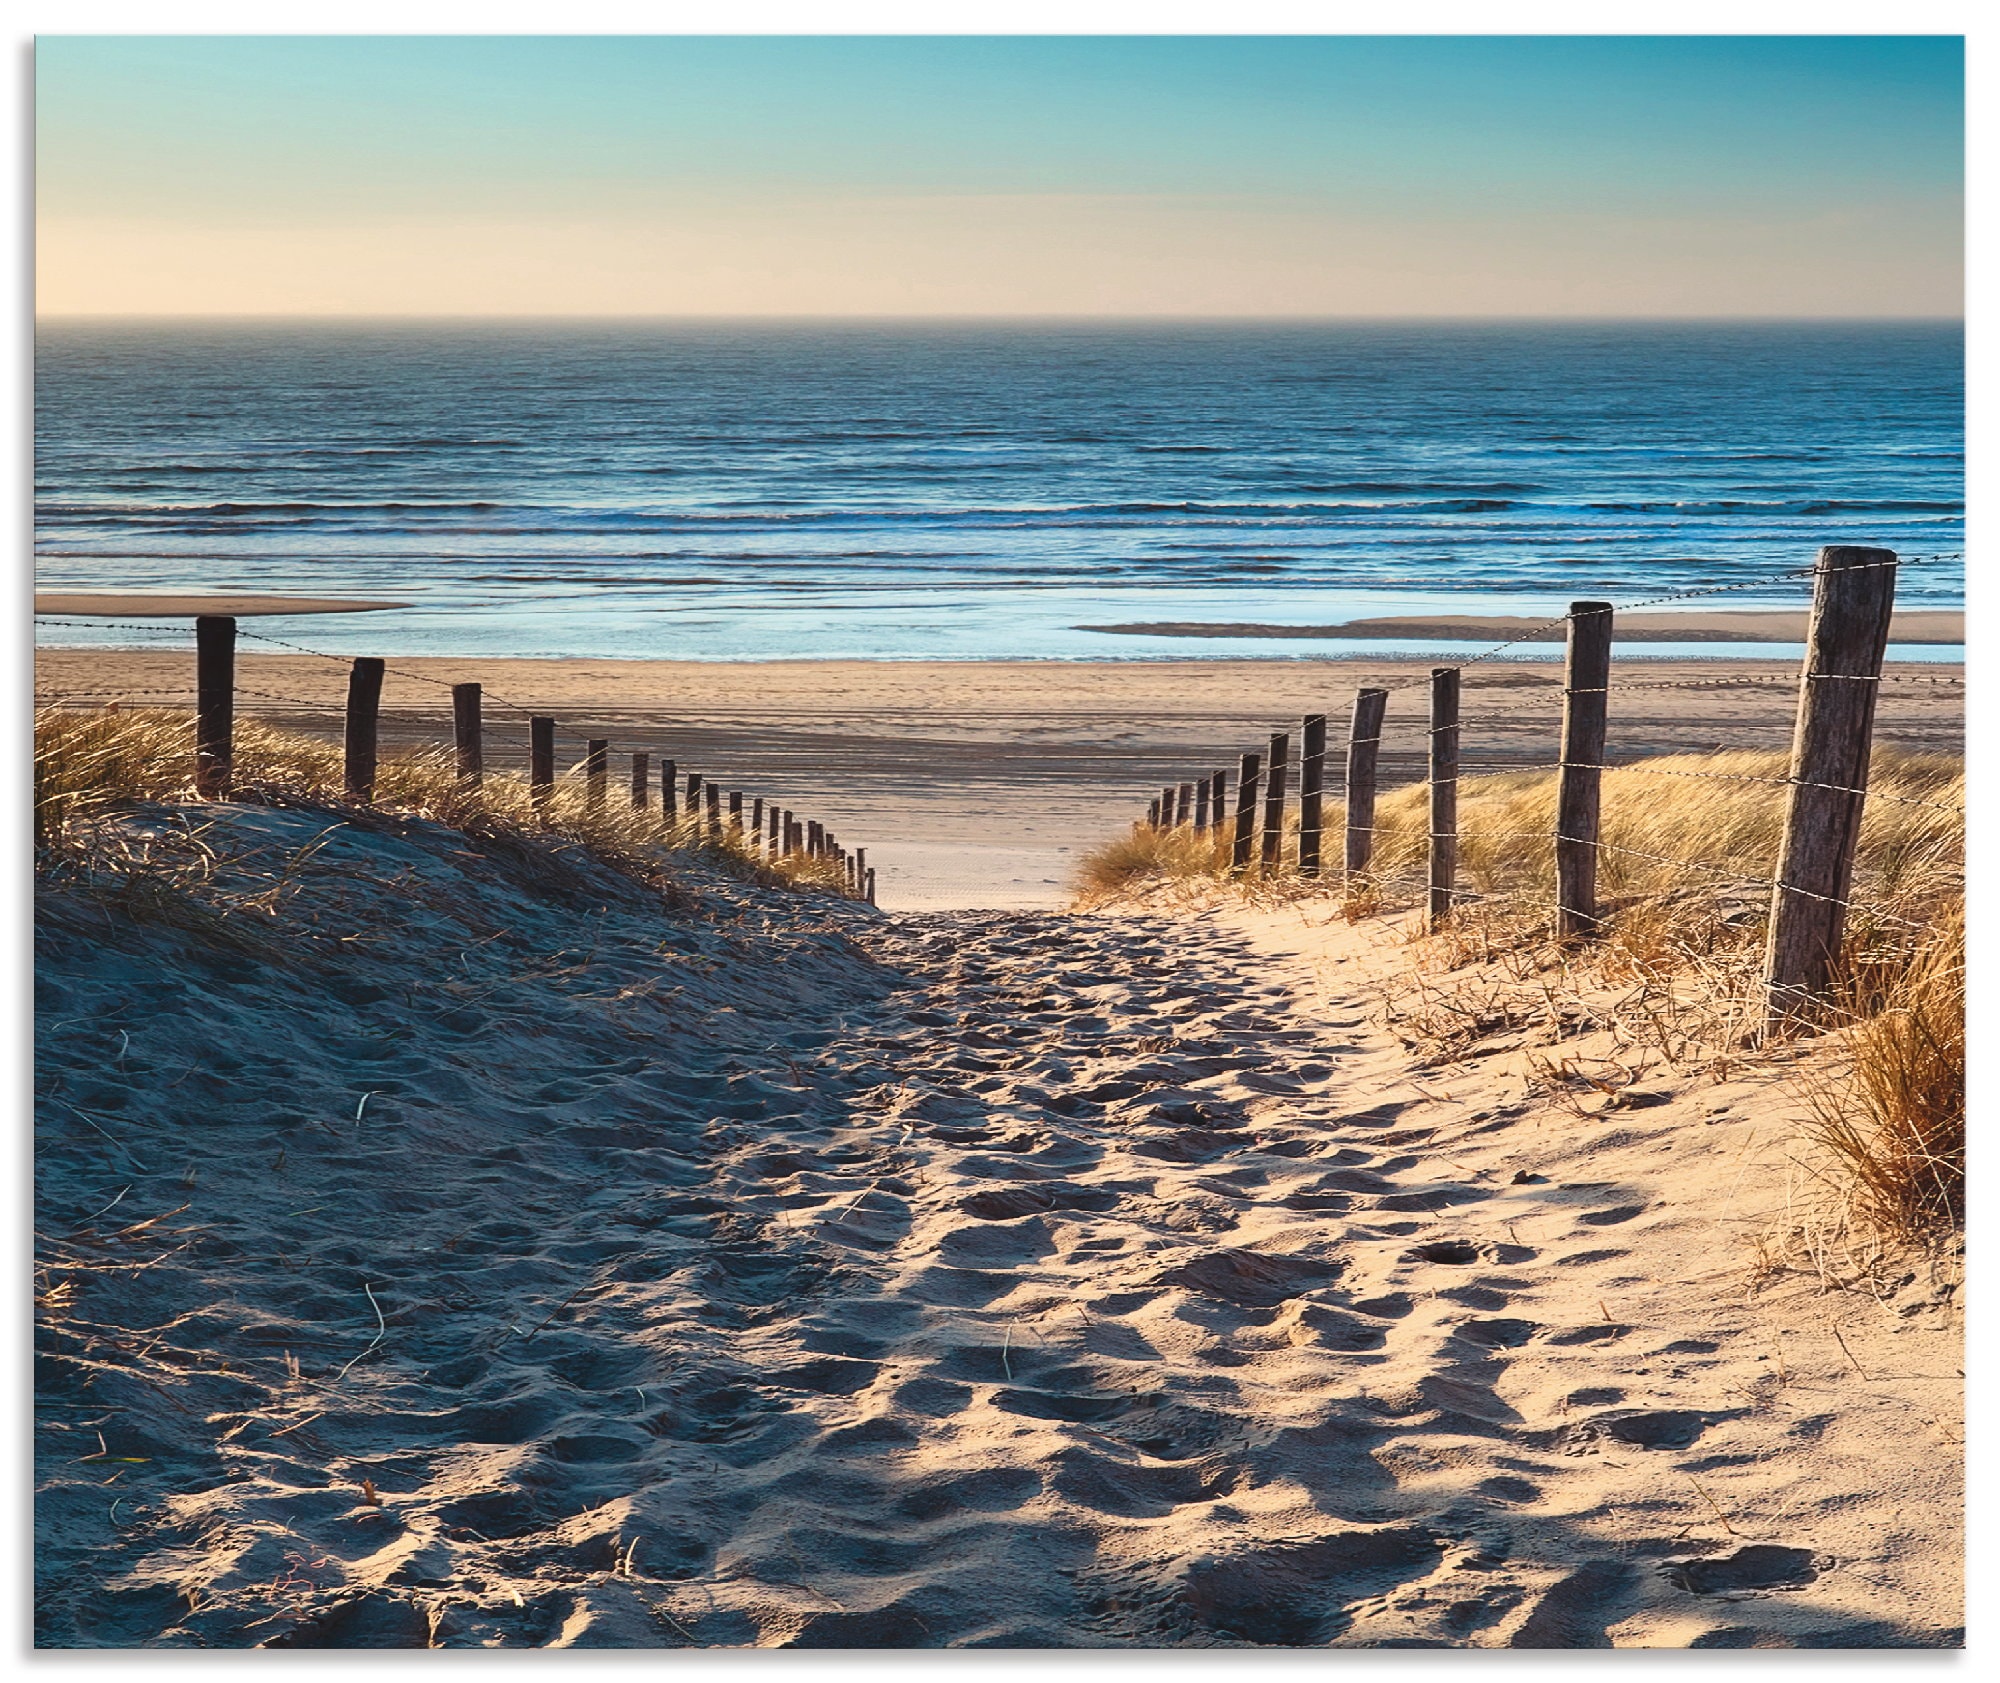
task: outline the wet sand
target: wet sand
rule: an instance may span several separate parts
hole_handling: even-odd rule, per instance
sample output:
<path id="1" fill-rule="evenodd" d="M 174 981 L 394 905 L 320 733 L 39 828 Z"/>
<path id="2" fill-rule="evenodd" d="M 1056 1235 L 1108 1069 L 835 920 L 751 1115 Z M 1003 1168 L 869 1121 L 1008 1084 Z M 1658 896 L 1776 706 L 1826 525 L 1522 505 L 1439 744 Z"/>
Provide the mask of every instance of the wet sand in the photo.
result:
<path id="1" fill-rule="evenodd" d="M 449 684 L 469 680 L 487 686 L 488 763 L 504 769 L 525 766 L 528 712 L 555 714 L 569 731 L 562 750 L 580 756 L 584 736 L 609 738 L 615 755 L 637 749 L 823 819 L 850 845 L 867 847 L 885 908 L 1052 907 L 1063 903 L 1072 859 L 1140 814 L 1161 785 L 1227 767 L 1308 712 L 1326 712 L 1337 745 L 1357 686 L 1391 686 L 1381 769 L 1385 787 L 1421 778 L 1427 737 L 1424 664 L 1405 661 L 1291 660 L 1099 662 L 623 662 L 406 658 L 392 661 L 384 692 L 384 737 L 390 749 L 450 741 Z M 1796 702 L 1795 661 L 1636 661 L 1619 668 L 1611 700 L 1610 757 L 1615 762 L 1674 751 L 1789 746 Z M 1463 755 L 1466 774 L 1553 761 L 1561 706 L 1559 664 L 1496 662 L 1465 668 Z M 191 655 L 42 649 L 37 656 L 37 694 L 86 705 L 112 699 L 190 706 Z M 292 655 L 240 657 L 241 710 L 325 736 L 338 735 L 347 662 Z M 1962 752 L 1963 667 L 1906 663 L 1891 666 L 1878 717 L 1877 740 L 1910 749 Z"/>

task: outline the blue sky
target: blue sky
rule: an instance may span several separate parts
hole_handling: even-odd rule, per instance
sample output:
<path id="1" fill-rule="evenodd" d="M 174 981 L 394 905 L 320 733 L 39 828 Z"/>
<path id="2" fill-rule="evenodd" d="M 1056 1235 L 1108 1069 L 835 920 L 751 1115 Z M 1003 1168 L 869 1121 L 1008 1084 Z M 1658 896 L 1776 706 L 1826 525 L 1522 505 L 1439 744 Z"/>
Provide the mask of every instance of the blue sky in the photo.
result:
<path id="1" fill-rule="evenodd" d="M 1931 314 L 1957 311 L 1963 55 L 1954 37 L 1514 37 L 647 37 L 42 37 L 35 54 L 42 309 L 503 313 L 756 312 L 1080 313 L 1385 313 L 1401 297 L 1414 313 Z"/>

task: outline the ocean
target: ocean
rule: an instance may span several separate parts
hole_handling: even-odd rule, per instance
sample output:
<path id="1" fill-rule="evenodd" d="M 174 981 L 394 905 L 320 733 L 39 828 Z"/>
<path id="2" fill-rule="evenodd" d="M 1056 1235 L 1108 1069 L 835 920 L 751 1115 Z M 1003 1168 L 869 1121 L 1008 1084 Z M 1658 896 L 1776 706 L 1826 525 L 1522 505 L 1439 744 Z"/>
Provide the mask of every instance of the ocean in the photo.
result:
<path id="1" fill-rule="evenodd" d="M 1714 606 L 1796 606 L 1802 587 L 1754 582 L 1807 563 L 1823 542 L 1881 543 L 1911 556 L 1959 550 L 1963 523 L 1963 335 L 1956 323 L 1169 323 L 65 322 L 42 325 L 36 355 L 36 572 L 40 589 L 217 590 L 384 597 L 413 604 L 397 612 L 284 619 L 266 625 L 335 652 L 702 658 L 1159 658 L 1456 652 L 1461 645 L 1143 637 L 1080 627 L 1175 621 L 1312 625 L 1429 611 L 1549 614 L 1577 596 L 1625 602 L 1729 583 Z M 1906 568 L 1898 600 L 1912 607 L 1963 603 L 1961 562 Z M 102 628 L 42 627 L 47 643 L 125 645 L 180 637 L 109 622 Z M 1629 645 L 1623 655 L 1696 653 L 1686 645 Z"/>

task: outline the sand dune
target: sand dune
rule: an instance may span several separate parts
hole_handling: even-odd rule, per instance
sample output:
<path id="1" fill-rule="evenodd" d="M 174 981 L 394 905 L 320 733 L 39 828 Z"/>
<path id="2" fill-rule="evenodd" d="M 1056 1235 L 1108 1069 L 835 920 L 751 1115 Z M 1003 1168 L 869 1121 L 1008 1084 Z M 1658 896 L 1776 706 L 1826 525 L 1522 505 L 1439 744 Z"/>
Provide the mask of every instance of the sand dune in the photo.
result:
<path id="1" fill-rule="evenodd" d="M 1375 1010 L 1399 931 L 1277 914 L 877 914 L 702 879 L 675 905 L 595 868 L 386 819 L 328 830 L 327 814 L 223 808 L 209 838 L 231 876 L 297 860 L 269 924 L 113 923 L 77 900 L 52 906 L 43 997 L 41 1642 L 61 1646 L 1945 1646 L 1958 1640 L 1955 1379 L 1948 1287 L 1917 1277 L 1881 1302 L 1758 1270 L 1754 1242 L 1783 1196 L 1781 1068 L 1647 1083 L 1587 1118 L 1529 1094 L 1504 1057 L 1420 1070 Z"/>

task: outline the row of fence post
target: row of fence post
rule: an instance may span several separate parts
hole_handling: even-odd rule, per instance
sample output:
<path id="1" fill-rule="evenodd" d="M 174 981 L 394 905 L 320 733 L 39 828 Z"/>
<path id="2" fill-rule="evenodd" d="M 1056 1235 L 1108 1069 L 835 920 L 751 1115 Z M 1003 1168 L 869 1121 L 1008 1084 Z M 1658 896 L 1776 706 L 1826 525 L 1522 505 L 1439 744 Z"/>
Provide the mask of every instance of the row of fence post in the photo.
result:
<path id="1" fill-rule="evenodd" d="M 1875 706 L 1894 604 L 1897 558 L 1889 549 L 1829 545 L 1819 552 L 1790 766 L 1788 804 L 1769 920 L 1764 976 L 1767 1020 L 1774 1027 L 1810 1013 L 1836 979 L 1865 800 Z M 1554 852 L 1556 928 L 1564 939 L 1586 939 L 1600 930 L 1601 785 L 1606 763 L 1614 606 L 1579 600 L 1568 611 Z M 1228 837 L 1232 872 L 1273 871 L 1281 862 L 1289 736 L 1275 732 L 1264 752 L 1241 755 L 1231 821 L 1224 770 L 1162 790 L 1148 808 L 1147 825 Z M 1462 895 L 1458 885 L 1461 671 L 1441 666 L 1429 675 L 1427 921 L 1433 930 L 1445 927 Z M 1346 757 L 1344 873 L 1349 892 L 1365 891 L 1371 880 L 1379 750 L 1389 691 L 1363 687 L 1355 697 Z M 1320 876 L 1326 715 L 1313 713 L 1302 720 L 1296 867 L 1304 878 Z"/>
<path id="2" fill-rule="evenodd" d="M 848 849 L 822 825 L 756 796 L 747 822 L 742 791 L 727 791 L 727 821 L 722 817 L 722 787 L 694 772 L 683 783 L 675 760 L 660 761 L 660 813 L 664 826 L 715 839 L 728 835 L 771 860 L 799 855 L 833 864 L 848 895 L 875 905 L 875 870 L 866 864 L 866 849 Z M 223 799 L 230 792 L 233 768 L 236 622 L 231 616 L 196 617 L 196 789 L 204 798 Z M 387 664 L 377 657 L 359 657 L 350 666 L 343 725 L 343 791 L 348 798 L 364 803 L 373 799 L 379 768 L 380 703 Z M 482 685 L 470 682 L 451 685 L 455 771 L 462 783 L 477 785 L 485 776 Z M 557 720 L 552 716 L 534 715 L 529 718 L 528 791 L 537 808 L 547 810 L 555 792 Z M 611 741 L 589 738 L 581 765 L 586 808 L 603 809 L 608 805 Z M 651 755 L 633 752 L 629 788 L 632 809 L 651 810 Z"/>

